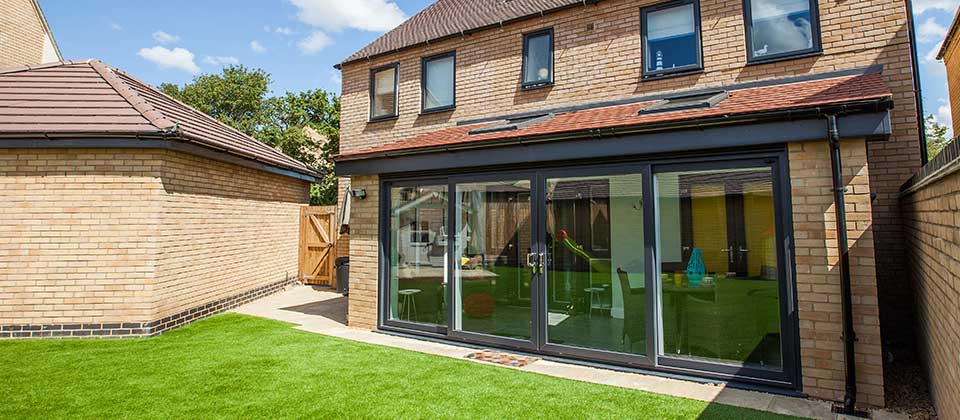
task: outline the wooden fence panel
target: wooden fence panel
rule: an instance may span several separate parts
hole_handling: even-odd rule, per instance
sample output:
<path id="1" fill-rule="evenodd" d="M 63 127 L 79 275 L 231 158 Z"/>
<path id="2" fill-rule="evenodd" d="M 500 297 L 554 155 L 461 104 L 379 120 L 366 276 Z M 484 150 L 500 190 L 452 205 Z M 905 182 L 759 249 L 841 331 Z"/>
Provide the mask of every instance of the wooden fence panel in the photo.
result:
<path id="1" fill-rule="evenodd" d="M 335 245 L 337 235 L 336 220 L 336 208 L 329 206 L 312 206 L 301 208 L 300 236 L 299 271 L 299 280 L 305 284 L 336 287 L 335 260 L 337 256 Z"/>

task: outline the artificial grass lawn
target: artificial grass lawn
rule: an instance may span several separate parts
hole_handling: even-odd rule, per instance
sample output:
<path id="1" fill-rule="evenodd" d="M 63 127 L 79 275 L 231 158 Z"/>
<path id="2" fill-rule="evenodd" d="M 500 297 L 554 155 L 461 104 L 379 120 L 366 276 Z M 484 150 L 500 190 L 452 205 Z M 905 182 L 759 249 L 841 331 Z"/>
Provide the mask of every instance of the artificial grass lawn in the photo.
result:
<path id="1" fill-rule="evenodd" d="M 12 341 L 0 342 L 0 418 L 249 418 L 253 417 L 430 418 L 679 418 L 730 419 L 783 418 L 769 413 L 545 376 L 466 361 L 338 339 L 292 329 L 287 323 L 226 313 L 152 339 Z"/>

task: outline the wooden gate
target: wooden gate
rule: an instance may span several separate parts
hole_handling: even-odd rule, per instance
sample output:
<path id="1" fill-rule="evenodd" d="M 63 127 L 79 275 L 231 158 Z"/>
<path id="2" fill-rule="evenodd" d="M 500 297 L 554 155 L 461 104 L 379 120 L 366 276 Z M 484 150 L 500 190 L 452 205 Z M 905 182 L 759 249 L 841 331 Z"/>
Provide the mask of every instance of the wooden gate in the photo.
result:
<path id="1" fill-rule="evenodd" d="M 299 280 L 305 284 L 336 287 L 335 265 L 336 253 L 335 249 L 336 229 L 336 207 L 325 206 L 323 207 L 303 207 L 301 211 L 299 264 Z"/>

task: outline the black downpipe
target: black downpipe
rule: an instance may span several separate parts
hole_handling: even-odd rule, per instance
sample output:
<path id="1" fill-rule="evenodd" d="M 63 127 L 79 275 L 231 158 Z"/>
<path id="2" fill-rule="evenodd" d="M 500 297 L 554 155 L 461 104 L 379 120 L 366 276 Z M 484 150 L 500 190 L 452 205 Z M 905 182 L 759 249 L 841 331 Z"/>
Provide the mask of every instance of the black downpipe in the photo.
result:
<path id="1" fill-rule="evenodd" d="M 856 414 L 857 391 L 855 351 L 856 336 L 854 330 L 849 249 L 843 179 L 840 142 L 840 135 L 836 115 L 827 115 L 829 141 L 831 150 L 831 161 L 835 202 L 837 237 L 840 257 L 841 291 L 845 368 L 845 394 L 841 413 L 852 415 Z"/>
<path id="2" fill-rule="evenodd" d="M 915 17 L 913 11 L 912 0 L 905 0 L 905 5 L 907 14 L 908 34 L 912 56 L 911 55 L 914 90 L 916 104 L 921 157 L 921 165 L 926 165 L 929 160 L 929 154 L 927 146 L 926 127 L 922 94 L 919 67 L 919 53 L 917 49 L 915 26 Z"/>

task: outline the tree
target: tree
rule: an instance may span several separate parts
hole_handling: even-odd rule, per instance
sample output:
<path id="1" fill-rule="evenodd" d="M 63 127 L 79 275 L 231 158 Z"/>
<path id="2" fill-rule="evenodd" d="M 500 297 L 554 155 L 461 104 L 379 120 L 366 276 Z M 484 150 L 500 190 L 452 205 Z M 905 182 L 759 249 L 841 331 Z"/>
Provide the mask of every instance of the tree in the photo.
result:
<path id="1" fill-rule="evenodd" d="M 930 114 L 925 118 L 926 135 L 926 139 L 928 151 L 928 155 L 931 159 L 940 153 L 952 140 L 947 135 L 949 128 L 944 125 L 939 123 L 934 115 Z"/>
<path id="2" fill-rule="evenodd" d="M 159 87 L 163 92 L 279 150 L 285 154 L 320 170 L 324 175 L 322 182 L 311 186 L 311 205 L 331 205 L 337 202 L 337 180 L 334 174 L 332 156 L 339 152 L 340 98 L 323 90 L 310 90 L 296 93 L 288 92 L 282 96 L 268 97 L 270 75 L 259 69 L 249 69 L 243 66 L 230 66 L 223 69 L 223 74 L 201 75 L 182 87 L 172 84 L 163 84 Z"/>

